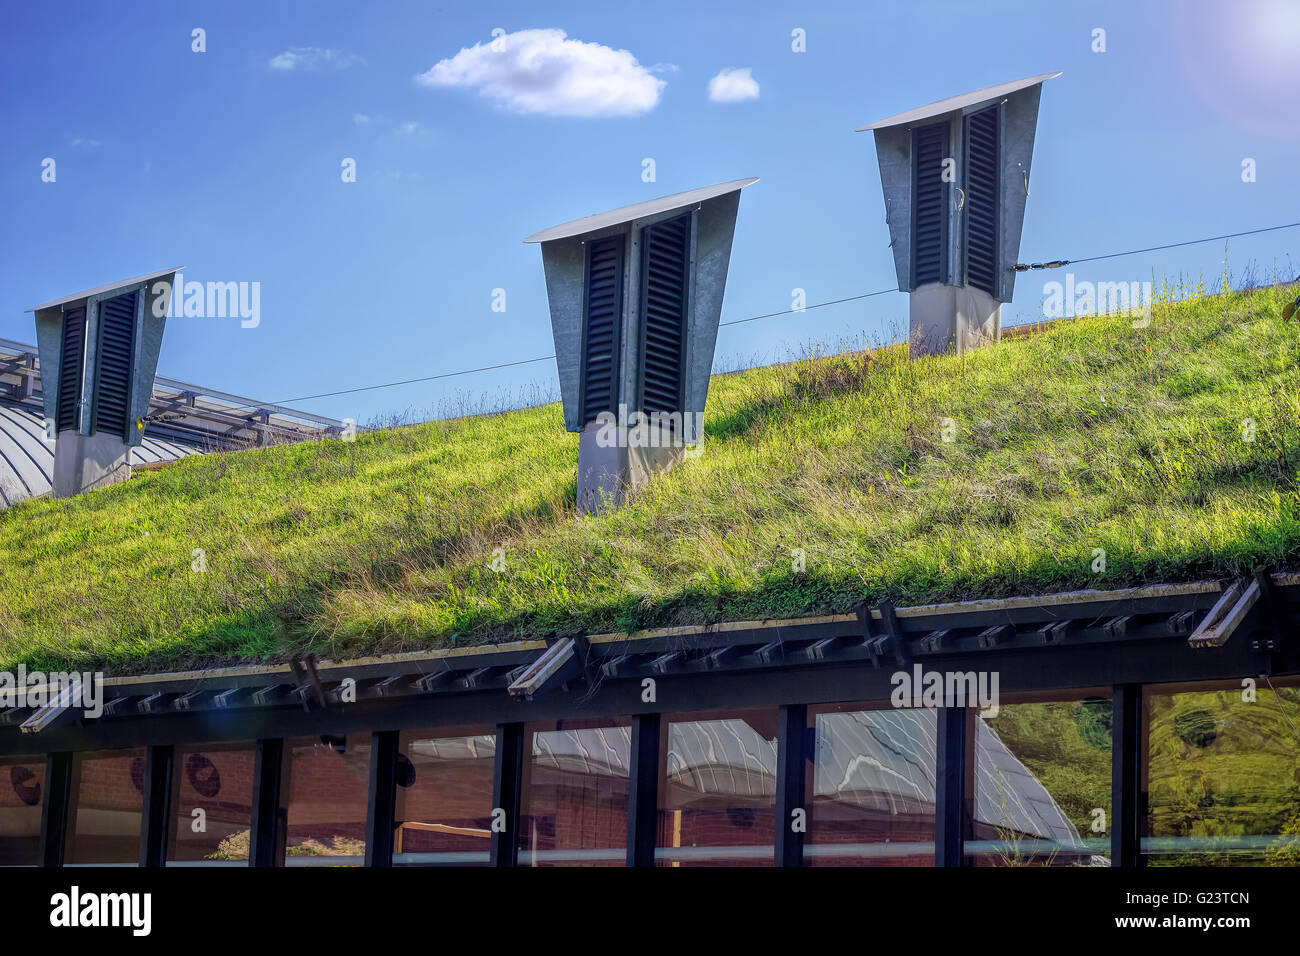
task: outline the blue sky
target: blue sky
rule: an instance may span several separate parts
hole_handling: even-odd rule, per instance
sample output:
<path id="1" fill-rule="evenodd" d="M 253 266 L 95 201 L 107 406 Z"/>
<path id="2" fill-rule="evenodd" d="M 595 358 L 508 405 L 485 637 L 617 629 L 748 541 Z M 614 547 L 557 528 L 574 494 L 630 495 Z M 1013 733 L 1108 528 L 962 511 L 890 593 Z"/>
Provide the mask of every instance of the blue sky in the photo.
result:
<path id="1" fill-rule="evenodd" d="M 261 325 L 243 329 L 237 319 L 170 320 L 159 373 L 269 401 L 553 353 L 539 250 L 520 240 L 540 228 L 616 206 L 747 175 L 762 178 L 743 195 L 722 321 L 788 309 L 797 286 L 811 304 L 895 285 L 873 141 L 854 127 L 953 94 L 1044 72 L 1065 71 L 1044 87 L 1021 261 L 1076 258 L 1300 220 L 1300 1 L 1242 0 L 1232 3 L 687 3 L 531 4 L 96 2 L 6 5 L 0 23 L 0 208 L 0 337 L 34 341 L 30 306 L 82 288 L 182 263 L 190 280 L 261 282 Z M 906 296 L 895 294 L 723 329 L 717 346 L 720 365 L 775 359 L 808 342 L 886 335 L 906 322 Z M 554 386 L 553 362 L 300 404 L 313 412 L 361 420 L 410 408 L 425 416 L 457 401 Z M 1079 267 L 1079 279 L 1129 280 L 1180 272 L 1220 274 L 1222 242 Z M 494 31 L 560 30 L 586 47 L 560 45 L 545 71 L 459 51 L 490 43 Z M 1233 241 L 1230 264 L 1295 272 L 1298 229 Z M 1045 272 L 1022 276 L 1004 324 L 1039 313 Z M 709 82 L 724 69 L 749 70 L 757 96 L 712 102 Z M 343 158 L 356 159 L 357 182 L 341 182 Z M 41 182 L 44 158 L 56 159 L 56 182 Z M 1094 28 L 1106 30 L 1106 53 L 1092 52 Z M 192 29 L 205 30 L 206 52 L 192 52 Z M 793 29 L 806 31 L 806 52 L 791 51 Z M 1255 159 L 1256 182 L 1241 181 L 1244 158 Z M 655 159 L 656 182 L 642 182 L 644 158 Z M 506 289 L 506 312 L 491 310 L 496 288 Z M 755 93 L 742 74 L 733 91 Z"/>

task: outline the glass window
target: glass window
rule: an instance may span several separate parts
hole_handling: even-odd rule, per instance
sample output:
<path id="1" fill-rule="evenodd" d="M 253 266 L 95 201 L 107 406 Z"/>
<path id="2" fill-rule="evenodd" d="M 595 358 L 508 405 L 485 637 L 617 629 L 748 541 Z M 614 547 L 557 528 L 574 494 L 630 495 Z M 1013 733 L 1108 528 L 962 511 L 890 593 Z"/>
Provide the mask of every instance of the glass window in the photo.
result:
<path id="1" fill-rule="evenodd" d="M 248 865 L 255 755 L 251 743 L 221 745 L 179 746 L 175 749 L 173 773 L 173 825 L 168 847 L 168 861 L 172 864 L 227 864 Z"/>
<path id="2" fill-rule="evenodd" d="M 285 740 L 285 778 L 282 784 L 282 795 L 287 794 L 286 866 L 358 866 L 364 863 L 370 756 L 370 734 L 350 735 L 329 735 Z"/>
<path id="3" fill-rule="evenodd" d="M 777 709 L 762 709 L 665 715 L 662 722 L 656 866 L 712 865 L 769 866 L 774 862 L 775 787 L 777 763 Z"/>
<path id="4" fill-rule="evenodd" d="M 493 726 L 460 728 L 446 727 L 435 730 L 405 731 L 400 734 L 396 774 L 395 824 L 393 865 L 486 865 L 489 860 L 494 767 L 496 740 Z"/>
<path id="5" fill-rule="evenodd" d="M 139 749 L 76 753 L 73 758 L 71 789 L 72 803 L 69 810 L 68 836 L 64 862 L 69 865 L 138 865 L 145 770 L 145 749 Z"/>
<path id="6" fill-rule="evenodd" d="M 1260 679 L 1245 688 L 1241 682 L 1146 688 L 1145 695 L 1146 758 L 1143 762 L 1147 809 L 1142 846 L 1148 866 L 1218 865 L 1300 866 L 1300 680 Z"/>
<path id="7" fill-rule="evenodd" d="M 39 865 L 41 822 L 46 760 L 43 754 L 29 757 L 0 759 L 0 866 L 18 866 Z"/>
<path id="8" fill-rule="evenodd" d="M 815 758 L 806 779 L 808 822 L 803 855 L 806 865 L 857 866 L 932 866 L 934 861 L 936 715 L 934 709 L 894 709 L 885 704 L 856 703 L 809 707 L 808 725 L 814 732 Z"/>
<path id="9" fill-rule="evenodd" d="M 527 745 L 522 794 L 519 857 L 519 865 L 550 865 L 625 866 L 629 785 L 630 725 L 629 718 L 604 718 L 595 720 L 562 720 L 526 725 Z"/>
<path id="10" fill-rule="evenodd" d="M 1111 702 L 1108 690 L 1095 693 L 1082 692 L 1067 699 L 1019 698 L 1001 702 L 996 716 L 975 719 L 975 795 L 973 815 L 965 845 L 968 864 L 984 866 L 1081 866 L 1109 864 L 1111 806 Z"/>

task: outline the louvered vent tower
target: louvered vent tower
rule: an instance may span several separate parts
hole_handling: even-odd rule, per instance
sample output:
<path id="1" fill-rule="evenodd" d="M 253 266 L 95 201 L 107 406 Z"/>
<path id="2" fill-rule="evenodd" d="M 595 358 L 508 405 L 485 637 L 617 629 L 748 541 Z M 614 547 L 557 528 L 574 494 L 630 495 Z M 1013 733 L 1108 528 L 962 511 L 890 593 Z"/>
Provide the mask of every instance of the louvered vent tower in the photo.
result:
<path id="1" fill-rule="evenodd" d="M 959 352 L 1000 338 L 1000 306 L 1012 298 L 1042 83 L 1061 74 L 1049 73 L 955 97 L 896 115 L 860 128 L 874 132 L 888 224 L 900 291 L 910 292 L 909 338 L 912 354 L 934 354 L 954 350 Z"/>
<path id="2" fill-rule="evenodd" d="M 140 443 L 144 434 L 137 425 L 149 406 L 174 275 L 180 267 L 65 296 L 27 311 L 35 312 L 47 438 L 55 443 L 53 494 L 61 498 L 126 479 L 130 474 L 130 449 Z"/>
<path id="3" fill-rule="evenodd" d="M 627 206 L 544 230 L 525 239 L 541 246 L 567 430 L 579 433 L 578 506 L 589 513 L 620 502 L 627 491 L 642 484 L 654 471 L 676 464 L 699 441 L 741 189 L 757 180 L 743 179 Z"/>

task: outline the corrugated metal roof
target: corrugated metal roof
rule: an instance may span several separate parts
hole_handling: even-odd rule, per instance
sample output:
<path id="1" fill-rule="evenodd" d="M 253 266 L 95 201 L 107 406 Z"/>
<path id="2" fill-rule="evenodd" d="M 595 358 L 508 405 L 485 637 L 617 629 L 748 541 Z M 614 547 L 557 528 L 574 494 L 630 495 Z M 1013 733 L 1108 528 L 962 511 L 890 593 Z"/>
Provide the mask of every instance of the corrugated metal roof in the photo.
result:
<path id="1" fill-rule="evenodd" d="M 622 207 L 606 212 L 592 215 L 543 230 L 527 237 L 523 242 L 538 243 L 581 235 L 707 200 L 739 190 L 758 181 L 757 176 L 695 189 Z"/>
<path id="2" fill-rule="evenodd" d="M 882 119 L 868 125 L 860 127 L 855 131 L 866 131 L 913 124 L 919 121 L 958 111 L 985 101 L 996 99 L 1062 75 L 1060 71 L 1035 76 L 994 86 L 942 100 Z"/>
<path id="3" fill-rule="evenodd" d="M 25 310 L 31 312 L 76 301 L 124 287 L 131 286 L 183 270 L 184 265 L 172 268 L 121 280 L 53 300 Z"/>
<path id="4" fill-rule="evenodd" d="M 0 398 L 0 511 L 24 499 L 49 493 L 51 489 L 55 446 L 45 440 L 44 421 L 39 407 Z M 201 452 L 201 448 L 172 441 L 160 440 L 146 435 L 141 445 L 132 449 L 131 465 L 141 465 L 169 461 Z"/>

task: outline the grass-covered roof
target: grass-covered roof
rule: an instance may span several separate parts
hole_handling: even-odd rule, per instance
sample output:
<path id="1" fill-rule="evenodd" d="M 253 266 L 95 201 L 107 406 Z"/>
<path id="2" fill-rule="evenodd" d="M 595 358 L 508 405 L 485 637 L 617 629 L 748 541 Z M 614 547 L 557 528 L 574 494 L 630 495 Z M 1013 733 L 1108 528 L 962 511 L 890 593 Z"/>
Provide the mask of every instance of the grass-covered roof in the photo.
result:
<path id="1" fill-rule="evenodd" d="M 710 389 L 704 455 L 658 477 L 618 511 L 594 518 L 574 515 L 577 437 L 564 431 L 559 405 L 362 433 L 352 443 L 339 440 L 193 458 L 74 499 L 28 501 L 0 514 L 0 665 L 102 665 L 116 672 L 279 657 L 307 649 L 326 657 L 487 642 L 552 632 L 574 633 L 847 610 L 860 600 L 911 603 L 1181 580 L 1295 566 L 1300 552 L 1300 325 L 1280 319 L 1287 292 L 1268 288 L 1157 306 L 1146 328 L 1125 317 L 1084 318 L 959 356 L 909 360 L 902 347 L 812 359 L 715 378 Z M 492 570 L 496 549 L 504 549 L 504 571 Z"/>

